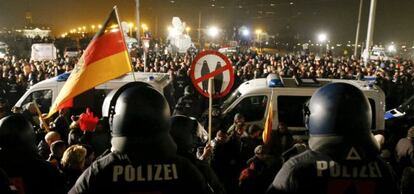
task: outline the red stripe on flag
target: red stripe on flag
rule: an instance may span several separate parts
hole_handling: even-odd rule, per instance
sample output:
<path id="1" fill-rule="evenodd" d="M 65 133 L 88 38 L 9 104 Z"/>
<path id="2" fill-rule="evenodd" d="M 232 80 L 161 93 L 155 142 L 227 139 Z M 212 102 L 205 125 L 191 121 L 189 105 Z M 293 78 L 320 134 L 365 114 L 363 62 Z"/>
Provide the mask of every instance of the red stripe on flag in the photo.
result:
<path id="1" fill-rule="evenodd" d="M 120 30 L 116 32 L 111 32 L 103 34 L 103 35 L 96 38 L 91 42 L 85 51 L 84 55 L 84 65 L 87 65 L 86 66 L 99 60 L 105 58 L 123 51 L 127 50 L 123 42 L 123 38 Z"/>
<path id="2" fill-rule="evenodd" d="M 60 110 L 66 108 L 72 108 L 73 106 L 73 98 L 70 99 L 63 103 L 58 106 L 58 110 Z"/>

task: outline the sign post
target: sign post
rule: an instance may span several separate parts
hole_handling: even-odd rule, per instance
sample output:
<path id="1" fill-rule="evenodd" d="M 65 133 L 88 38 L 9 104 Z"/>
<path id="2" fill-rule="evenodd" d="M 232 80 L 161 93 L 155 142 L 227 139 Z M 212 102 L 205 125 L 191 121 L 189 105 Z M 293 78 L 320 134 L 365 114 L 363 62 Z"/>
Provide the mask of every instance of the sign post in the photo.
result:
<path id="1" fill-rule="evenodd" d="M 212 103 L 213 99 L 212 95 L 213 91 L 213 87 L 214 81 L 213 83 L 213 78 L 209 78 L 208 86 L 209 98 L 209 113 L 208 130 L 208 142 L 211 142 L 212 124 Z"/>
<path id="2" fill-rule="evenodd" d="M 209 99 L 209 120 L 208 125 L 209 141 L 211 140 L 212 122 L 212 102 L 213 98 L 220 98 L 226 96 L 230 91 L 233 85 L 234 81 L 234 74 L 232 65 L 229 59 L 224 55 L 216 51 L 212 51 L 204 51 L 198 54 L 194 60 L 191 66 L 190 73 L 191 80 L 194 86 L 198 92 Z"/>

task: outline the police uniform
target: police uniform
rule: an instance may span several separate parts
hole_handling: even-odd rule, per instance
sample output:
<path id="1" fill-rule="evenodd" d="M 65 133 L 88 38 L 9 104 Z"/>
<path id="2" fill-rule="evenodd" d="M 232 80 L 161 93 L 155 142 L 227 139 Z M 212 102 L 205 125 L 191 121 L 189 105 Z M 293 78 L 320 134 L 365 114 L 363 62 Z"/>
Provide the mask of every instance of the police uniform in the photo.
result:
<path id="1" fill-rule="evenodd" d="M 309 145 L 310 149 L 290 159 L 282 166 L 268 190 L 267 194 L 282 193 L 309 194 L 307 193 L 330 194 L 393 194 L 399 193 L 395 174 L 392 170 L 379 156 L 379 146 L 370 130 L 372 113 L 368 100 L 360 90 L 353 85 L 342 83 L 332 83 L 324 86 L 314 93 L 309 102 L 304 109 L 305 126 L 309 129 Z"/>
<path id="2" fill-rule="evenodd" d="M 161 160 L 137 160 L 132 161 L 129 155 L 113 152 L 99 160 L 94 162 L 81 176 L 78 180 L 75 186 L 71 189 L 69 193 L 159 193 L 165 194 L 169 193 L 173 194 L 182 193 L 205 193 L 206 189 L 202 176 L 194 166 L 187 160 L 178 156 L 169 157 Z"/>
<path id="3" fill-rule="evenodd" d="M 25 156 L 26 157 L 19 157 L 13 156 L 8 154 L 7 156 L 0 156 L 0 167 L 4 169 L 9 178 L 10 182 L 10 187 L 18 193 L 33 194 L 41 193 L 44 194 L 55 194 L 64 193 L 64 181 L 62 176 L 55 167 L 54 167 L 49 163 L 45 161 Z M 11 157 L 15 157 L 12 160 Z"/>
<path id="4" fill-rule="evenodd" d="M 194 89 L 190 86 L 186 86 L 184 96 L 180 97 L 175 107 L 173 115 L 184 115 L 189 117 L 193 117 L 199 120 L 203 111 L 202 108 L 202 102 L 194 93 Z"/>
<path id="5" fill-rule="evenodd" d="M 62 175 L 49 163 L 38 158 L 35 149 L 35 137 L 33 129 L 30 123 L 25 119 L 23 115 L 17 114 L 8 116 L 0 120 L 0 168 L 4 170 L 8 177 L 10 182 L 10 188 L 17 193 L 34 194 L 40 193 L 45 194 L 57 194 L 64 193 L 64 183 Z"/>
<path id="6" fill-rule="evenodd" d="M 199 193 L 207 193 L 207 186 L 200 172 L 186 159 L 177 155 L 177 147 L 169 133 L 170 125 L 170 115 L 168 103 L 162 95 L 148 84 L 141 82 L 133 82 L 125 85 L 120 88 L 109 93 L 105 99 L 102 112 L 104 117 L 108 117 L 111 131 L 111 152 L 104 157 L 94 162 L 79 178 L 69 193 L 152 193 L 156 194 Z"/>
<path id="7" fill-rule="evenodd" d="M 284 193 L 307 194 L 311 193 L 326 194 L 336 193 L 383 194 L 388 194 L 399 193 L 396 183 L 396 178 L 392 171 L 383 160 L 379 158 L 365 163 L 347 164 L 341 164 L 335 161 L 327 155 L 309 150 L 292 158 L 286 162 L 278 173 L 268 191 L 267 194 Z"/>

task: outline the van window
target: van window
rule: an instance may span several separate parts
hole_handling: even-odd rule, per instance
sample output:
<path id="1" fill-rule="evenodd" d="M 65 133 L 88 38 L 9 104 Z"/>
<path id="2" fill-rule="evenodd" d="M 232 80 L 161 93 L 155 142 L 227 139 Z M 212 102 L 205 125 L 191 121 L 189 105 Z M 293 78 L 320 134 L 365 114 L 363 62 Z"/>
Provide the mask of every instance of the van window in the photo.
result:
<path id="1" fill-rule="evenodd" d="M 222 110 L 226 110 L 232 103 L 233 105 L 233 102 L 241 96 L 241 93 L 237 90 L 235 91 L 225 100 L 221 106 L 220 110 L 221 109 Z"/>
<path id="2" fill-rule="evenodd" d="M 279 96 L 278 99 L 278 118 L 279 122 L 282 121 L 286 123 L 288 127 L 305 127 L 304 125 L 303 112 L 302 113 L 303 106 L 310 98 L 312 96 Z M 373 99 L 369 98 L 369 102 L 371 107 L 372 117 L 372 124 L 371 129 L 376 129 L 376 111 L 375 102 Z"/>
<path id="3" fill-rule="evenodd" d="M 279 96 L 277 97 L 278 111 L 278 118 L 279 122 L 284 121 L 287 125 L 289 127 L 304 127 L 303 112 L 303 105 L 309 100 L 311 96 Z"/>
<path id="4" fill-rule="evenodd" d="M 31 102 L 35 101 L 38 105 L 41 112 L 48 112 L 51 105 L 52 99 L 52 94 L 53 94 L 52 90 L 48 89 L 44 89 L 46 90 L 42 90 L 34 91 L 28 95 L 26 99 L 22 102 L 23 106 Z"/>
<path id="5" fill-rule="evenodd" d="M 235 110 L 238 113 L 240 113 L 245 116 L 246 123 L 247 122 L 258 121 L 263 120 L 267 104 L 267 96 L 261 95 L 263 96 L 252 96 L 244 98 L 236 107 Z"/>

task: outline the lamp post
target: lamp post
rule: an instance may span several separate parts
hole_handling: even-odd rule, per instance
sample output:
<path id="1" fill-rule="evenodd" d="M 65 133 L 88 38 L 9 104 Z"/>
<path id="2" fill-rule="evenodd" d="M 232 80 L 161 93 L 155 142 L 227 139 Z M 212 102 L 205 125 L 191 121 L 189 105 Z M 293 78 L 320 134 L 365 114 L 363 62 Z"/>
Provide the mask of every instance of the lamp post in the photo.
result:
<path id="1" fill-rule="evenodd" d="M 322 56 L 323 46 L 323 45 L 327 39 L 327 37 L 326 33 L 322 33 L 318 34 L 318 41 L 319 41 L 321 45 L 320 53 Z"/>
<path id="2" fill-rule="evenodd" d="M 208 28 L 208 35 L 213 38 L 217 37 L 219 33 L 219 29 L 215 26 L 211 26 L 213 27 Z"/>
<path id="3" fill-rule="evenodd" d="M 148 31 L 148 26 L 147 25 L 143 23 L 141 26 L 141 27 L 143 31 L 143 35 L 145 35 L 145 32 Z"/>
<path id="4" fill-rule="evenodd" d="M 134 24 L 131 22 L 128 23 L 130 37 L 132 37 L 132 35 Z"/>
<path id="5" fill-rule="evenodd" d="M 255 32 L 257 36 L 258 48 L 259 51 L 261 51 L 261 39 L 260 35 L 263 33 L 262 29 L 256 29 Z"/>
<path id="6" fill-rule="evenodd" d="M 189 37 L 189 33 L 191 30 L 191 28 L 187 26 L 185 29 L 186 32 Z"/>

